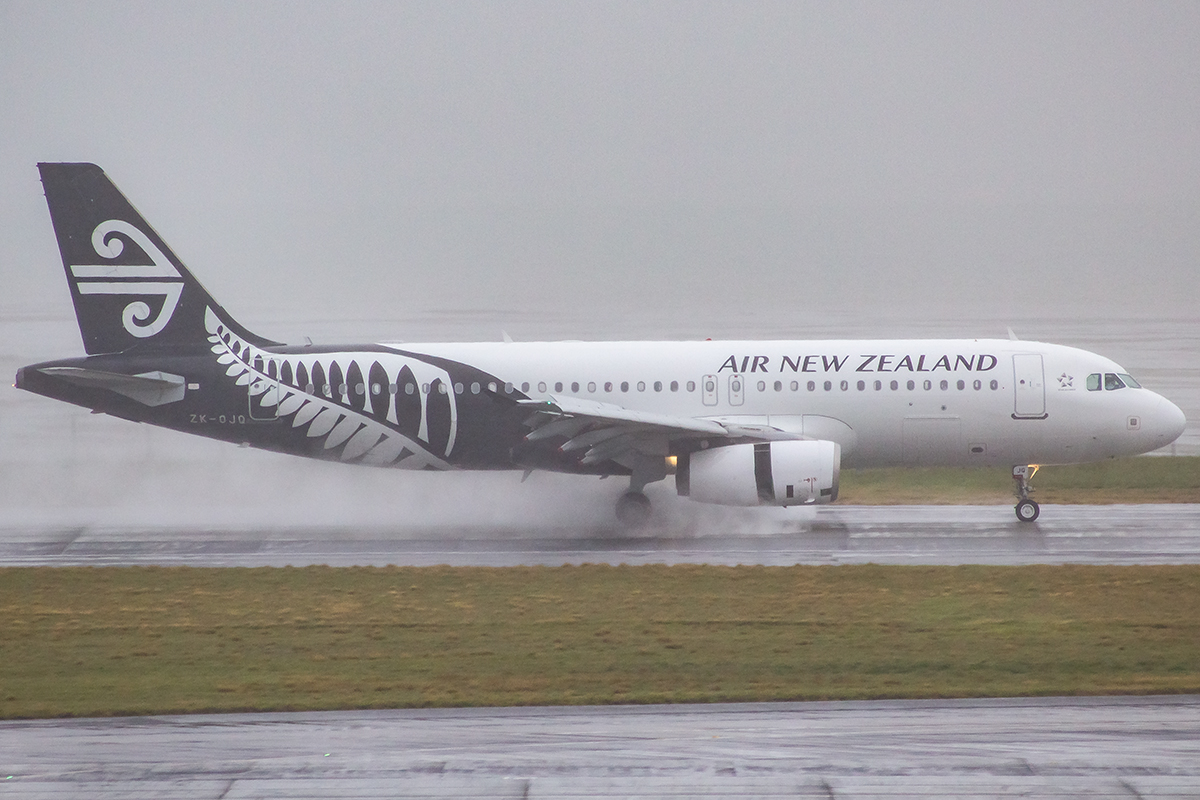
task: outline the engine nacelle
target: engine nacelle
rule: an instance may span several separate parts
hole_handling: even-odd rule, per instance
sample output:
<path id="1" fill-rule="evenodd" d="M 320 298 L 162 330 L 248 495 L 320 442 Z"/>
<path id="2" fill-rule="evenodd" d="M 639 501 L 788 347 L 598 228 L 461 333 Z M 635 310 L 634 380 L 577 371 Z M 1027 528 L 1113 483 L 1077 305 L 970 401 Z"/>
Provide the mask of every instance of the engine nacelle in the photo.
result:
<path id="1" fill-rule="evenodd" d="M 840 468 L 840 447 L 836 442 L 820 440 L 788 440 L 725 446 L 696 452 L 677 460 L 676 485 L 678 494 L 699 502 L 736 506 L 774 505 L 783 506 L 829 503 L 837 499 Z"/>

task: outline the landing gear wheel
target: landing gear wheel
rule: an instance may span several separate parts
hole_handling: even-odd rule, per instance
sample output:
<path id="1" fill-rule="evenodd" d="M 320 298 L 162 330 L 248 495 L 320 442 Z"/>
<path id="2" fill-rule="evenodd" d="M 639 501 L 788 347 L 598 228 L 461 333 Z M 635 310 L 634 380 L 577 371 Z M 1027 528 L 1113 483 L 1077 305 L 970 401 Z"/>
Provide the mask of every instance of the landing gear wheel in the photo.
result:
<path id="1" fill-rule="evenodd" d="M 616 515 L 619 521 L 624 525 L 631 528 L 639 528 L 647 522 L 651 513 L 651 503 L 644 493 L 629 490 L 618 499 L 616 507 Z"/>
<path id="2" fill-rule="evenodd" d="M 1040 507 L 1035 501 L 1028 499 L 1022 499 L 1016 505 L 1015 510 L 1017 518 L 1021 522 L 1031 522 L 1037 519 L 1040 513 Z"/>

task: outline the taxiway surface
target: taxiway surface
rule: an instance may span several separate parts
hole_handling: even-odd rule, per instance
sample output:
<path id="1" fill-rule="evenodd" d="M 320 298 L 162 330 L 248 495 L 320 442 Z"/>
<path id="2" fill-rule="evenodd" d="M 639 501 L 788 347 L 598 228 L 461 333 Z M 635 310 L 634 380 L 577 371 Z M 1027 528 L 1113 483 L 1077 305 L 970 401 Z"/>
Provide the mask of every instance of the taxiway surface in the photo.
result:
<path id="1" fill-rule="evenodd" d="M 24 799 L 68 797 L 240 798 L 577 797 L 802 797 L 827 798 L 970 797 L 1195 797 L 1200 795 L 1200 696 L 1171 697 L 1061 698 L 553 708 L 404 710 L 0 722 L 0 794 Z"/>
<path id="2" fill-rule="evenodd" d="M 1200 504 L 1167 505 L 1045 506 L 1037 523 L 1019 524 L 1008 506 L 835 506 L 813 509 L 784 523 L 768 516 L 751 526 L 745 517 L 731 518 L 728 533 L 709 520 L 705 525 L 650 529 L 636 536 L 600 527 L 403 527 L 375 522 L 346 527 L 319 525 L 226 524 L 218 528 L 191 525 L 183 519 L 152 523 L 88 522 L 0 519 L 0 565 L 190 565 L 194 566 L 371 565 L 520 565 L 688 563 L 781 565 L 855 563 L 930 564 L 1024 564 L 1043 563 L 1144 564 L 1200 562 Z"/>

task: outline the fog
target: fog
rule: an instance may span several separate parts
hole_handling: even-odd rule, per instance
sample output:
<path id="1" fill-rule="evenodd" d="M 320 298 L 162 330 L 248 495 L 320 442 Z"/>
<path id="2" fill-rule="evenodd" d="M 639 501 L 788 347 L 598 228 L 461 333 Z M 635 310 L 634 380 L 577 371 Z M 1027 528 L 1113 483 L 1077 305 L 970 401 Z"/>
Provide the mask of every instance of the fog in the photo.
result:
<path id="1" fill-rule="evenodd" d="M 101 165 L 226 308 L 254 331 L 285 340 L 499 338 L 501 329 L 520 339 L 913 335 L 1003 336 L 1010 325 L 1022 335 L 1096 347 L 1136 370 L 1147 323 L 1160 325 L 1150 364 L 1185 409 L 1195 406 L 1200 247 L 1200 6 L 1193 3 L 289 3 L 0 2 L 0 189 L 5 367 L 82 352 L 35 166 L 36 161 L 93 161 Z M 270 498 L 286 497 L 298 480 L 309 502 L 332 468 L 180 441 L 182 437 L 45 407 L 51 400 L 7 397 L 0 409 L 6 507 L 38 510 L 45 493 L 106 503 L 169 491 L 172 462 L 192 464 L 173 485 L 204 485 L 225 470 L 246 478 L 272 475 Z M 573 495 L 574 478 L 500 476 L 483 479 L 489 506 L 508 519 L 527 520 L 522 498 Z M 581 496 L 606 506 L 617 487 L 592 480 Z M 425 485 L 393 473 L 367 495 Z M 231 490 L 231 509 L 279 508 Z M 107 476 L 94 487 L 69 469 L 82 463 Z M 461 508 L 476 486 L 465 482 L 447 498 Z M 80 444 L 98 424 L 106 431 L 90 450 Z M 353 506 L 356 489 L 328 491 Z"/>
<path id="2" fill-rule="evenodd" d="M 608 338 L 625 335 L 662 308 L 685 308 L 697 316 L 750 306 L 779 318 L 833 309 L 858 315 L 944 314 L 1192 315 L 1200 287 L 1200 150 L 1194 143 L 1200 124 L 1200 7 L 1190 3 L 511 3 L 5 3 L 0 4 L 0 195 L 5 223 L 4 303 L 60 304 L 65 296 L 34 165 L 39 159 L 99 162 L 219 298 L 250 321 L 293 310 L 332 318 L 386 317 L 424 309 L 502 309 L 516 319 L 548 309 L 608 317 Z"/>

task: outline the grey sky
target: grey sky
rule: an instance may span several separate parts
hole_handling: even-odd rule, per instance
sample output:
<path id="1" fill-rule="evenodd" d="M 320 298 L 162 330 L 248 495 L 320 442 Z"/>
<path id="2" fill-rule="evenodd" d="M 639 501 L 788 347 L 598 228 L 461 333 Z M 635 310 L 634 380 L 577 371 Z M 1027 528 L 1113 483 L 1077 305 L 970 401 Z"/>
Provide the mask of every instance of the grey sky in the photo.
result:
<path id="1" fill-rule="evenodd" d="M 61 307 L 68 299 L 34 165 L 39 159 L 99 162 L 220 300 L 247 324 L 281 315 L 398 317 L 415 309 L 504 309 L 514 314 L 552 310 L 604 317 L 609 335 L 638 334 L 639 322 L 660 312 L 710 314 L 758 307 L 780 319 L 818 313 L 944 315 L 1195 316 L 1200 280 L 1200 4 L 1194 3 L 126 3 L 0 2 L 0 212 L 4 214 L 1 306 Z"/>

